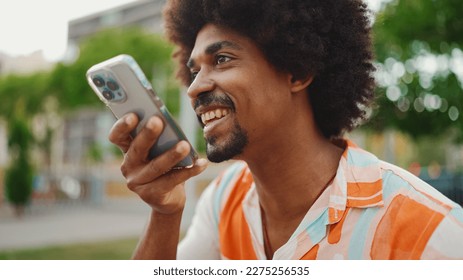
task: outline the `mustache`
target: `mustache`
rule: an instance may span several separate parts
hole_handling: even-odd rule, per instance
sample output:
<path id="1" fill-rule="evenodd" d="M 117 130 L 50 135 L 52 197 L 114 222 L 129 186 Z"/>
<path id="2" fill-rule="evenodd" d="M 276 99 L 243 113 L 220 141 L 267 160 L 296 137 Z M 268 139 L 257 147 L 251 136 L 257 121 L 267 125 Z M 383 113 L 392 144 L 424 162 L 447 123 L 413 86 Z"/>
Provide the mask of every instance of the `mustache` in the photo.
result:
<path id="1" fill-rule="evenodd" d="M 204 93 L 200 94 L 194 102 L 194 109 L 196 109 L 201 106 L 220 105 L 231 108 L 233 111 L 234 109 L 234 105 L 232 100 L 226 95 L 218 95 L 211 92 L 206 92 L 208 93 Z"/>

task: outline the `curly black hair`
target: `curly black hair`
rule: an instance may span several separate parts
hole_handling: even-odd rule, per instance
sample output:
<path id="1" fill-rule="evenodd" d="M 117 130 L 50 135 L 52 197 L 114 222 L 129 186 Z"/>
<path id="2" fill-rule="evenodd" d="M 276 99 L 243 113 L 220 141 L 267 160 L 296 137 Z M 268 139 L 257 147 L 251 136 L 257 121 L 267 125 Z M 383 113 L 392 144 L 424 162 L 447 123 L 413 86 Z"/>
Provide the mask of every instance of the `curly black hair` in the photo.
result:
<path id="1" fill-rule="evenodd" d="M 351 130 L 367 117 L 367 111 L 374 97 L 373 57 L 370 34 L 371 27 L 369 10 L 363 0 L 169 0 L 164 9 L 165 30 L 168 39 L 179 47 L 174 55 L 179 61 L 180 66 L 177 75 L 186 86 L 192 82 L 186 63 L 194 46 L 197 34 L 205 24 L 210 23 L 231 29 L 253 40 L 263 52 L 268 61 L 279 70 L 290 73 L 296 78 L 304 78 L 311 74 L 315 77 L 308 89 L 311 104 L 316 122 L 323 135 L 330 139 L 340 137 L 343 133 Z"/>

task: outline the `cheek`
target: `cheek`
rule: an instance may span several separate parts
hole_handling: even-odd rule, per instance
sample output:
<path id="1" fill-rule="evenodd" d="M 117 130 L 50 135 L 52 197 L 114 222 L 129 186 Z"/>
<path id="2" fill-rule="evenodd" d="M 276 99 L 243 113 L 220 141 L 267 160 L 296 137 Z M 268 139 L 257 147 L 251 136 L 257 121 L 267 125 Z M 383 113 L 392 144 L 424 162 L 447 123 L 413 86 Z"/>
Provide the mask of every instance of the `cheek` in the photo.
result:
<path id="1" fill-rule="evenodd" d="M 270 123 L 281 120 L 282 115 L 286 111 L 290 101 L 289 99 L 291 94 L 286 87 L 282 77 L 275 75 L 275 73 L 266 73 L 266 71 L 251 71 L 236 73 L 232 75 L 230 70 L 230 74 L 223 81 L 223 90 L 230 93 L 233 100 L 236 104 L 237 116 L 239 123 L 249 128 Z"/>
<path id="2" fill-rule="evenodd" d="M 239 120 L 244 122 L 248 128 L 252 131 L 263 129 L 274 129 L 279 126 L 286 125 L 287 117 L 290 113 L 287 111 L 291 109 L 291 104 L 287 94 L 283 91 L 278 89 L 277 85 L 272 84 L 271 86 L 265 85 L 257 87 L 252 87 L 244 103 L 243 114 L 238 114 Z"/>

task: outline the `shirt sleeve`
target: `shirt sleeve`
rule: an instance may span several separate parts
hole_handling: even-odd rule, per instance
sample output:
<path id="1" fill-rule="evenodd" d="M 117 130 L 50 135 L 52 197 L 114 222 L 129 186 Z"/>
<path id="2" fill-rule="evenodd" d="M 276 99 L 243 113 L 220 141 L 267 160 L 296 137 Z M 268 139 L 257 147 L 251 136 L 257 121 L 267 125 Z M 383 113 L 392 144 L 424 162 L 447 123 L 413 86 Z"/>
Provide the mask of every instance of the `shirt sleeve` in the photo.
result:
<path id="1" fill-rule="evenodd" d="M 436 229 L 428 242 L 426 247 L 421 256 L 421 259 L 454 259 L 463 260 L 463 244 L 462 240 L 463 232 L 463 209 L 460 207 L 456 207 L 449 212 Z"/>
<path id="2" fill-rule="evenodd" d="M 214 180 L 203 192 L 200 197 L 196 206 L 196 211 L 186 235 L 182 240 L 179 245 L 177 253 L 177 259 L 189 260 L 194 259 L 212 260 L 216 259 L 220 259 L 220 253 L 218 235 L 218 223 L 214 217 L 214 207 L 213 203 L 214 199 L 214 195 L 216 188 L 216 180 Z"/>

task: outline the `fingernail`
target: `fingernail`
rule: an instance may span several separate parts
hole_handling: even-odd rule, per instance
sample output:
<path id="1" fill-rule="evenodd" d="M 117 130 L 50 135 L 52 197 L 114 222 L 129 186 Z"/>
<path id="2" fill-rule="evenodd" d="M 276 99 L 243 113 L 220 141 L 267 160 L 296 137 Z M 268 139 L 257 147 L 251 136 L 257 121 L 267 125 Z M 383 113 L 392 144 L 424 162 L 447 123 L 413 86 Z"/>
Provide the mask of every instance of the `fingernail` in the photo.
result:
<path id="1" fill-rule="evenodd" d="M 185 145 L 186 144 L 180 143 L 176 146 L 176 151 L 177 153 L 181 153 L 185 152 L 186 148 L 187 149 Z"/>
<path id="2" fill-rule="evenodd" d="M 147 127 L 150 129 L 154 129 L 156 126 L 157 121 L 156 119 L 152 117 L 152 118 L 149 119 L 147 123 Z"/>
<path id="3" fill-rule="evenodd" d="M 207 166 L 208 162 L 206 159 L 202 158 L 201 158 L 196 161 L 196 165 L 200 167 L 204 167 Z"/>
<path id="4" fill-rule="evenodd" d="M 133 124 L 133 123 L 135 120 L 133 115 L 129 115 L 128 117 L 127 115 L 125 122 L 127 122 L 125 123 L 129 125 Z"/>

